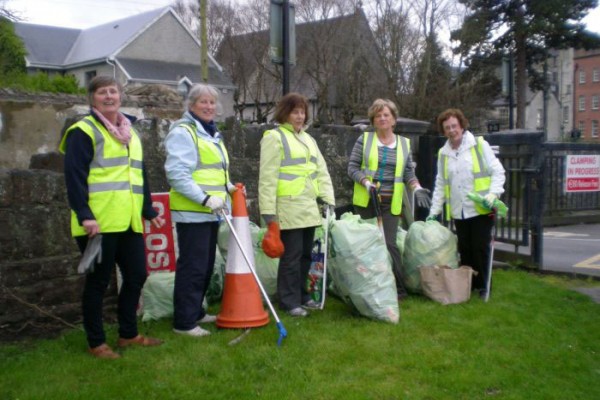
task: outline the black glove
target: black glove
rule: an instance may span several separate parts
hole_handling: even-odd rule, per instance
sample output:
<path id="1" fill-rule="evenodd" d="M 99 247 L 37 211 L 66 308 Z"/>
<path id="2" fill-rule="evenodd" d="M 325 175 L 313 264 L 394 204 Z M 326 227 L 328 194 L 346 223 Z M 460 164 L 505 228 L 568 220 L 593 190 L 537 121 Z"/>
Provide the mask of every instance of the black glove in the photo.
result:
<path id="1" fill-rule="evenodd" d="M 418 207 L 425 208 L 429 209 L 431 205 L 430 190 L 421 187 L 421 188 L 416 189 L 414 194 L 415 196 L 415 202 Z"/>

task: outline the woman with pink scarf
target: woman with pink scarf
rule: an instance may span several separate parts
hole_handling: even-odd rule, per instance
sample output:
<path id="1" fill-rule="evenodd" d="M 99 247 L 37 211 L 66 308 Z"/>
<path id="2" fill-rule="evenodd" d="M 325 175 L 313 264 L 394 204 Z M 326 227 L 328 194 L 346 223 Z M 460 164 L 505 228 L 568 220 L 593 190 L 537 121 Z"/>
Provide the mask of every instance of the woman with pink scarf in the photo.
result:
<path id="1" fill-rule="evenodd" d="M 161 344 L 160 340 L 140 335 L 137 328 L 136 309 L 146 277 L 142 216 L 158 228 L 165 222 L 152 207 L 150 194 L 143 162 L 142 144 L 140 138 L 131 125 L 132 119 L 120 112 L 122 89 L 113 77 L 97 76 L 89 83 L 88 94 L 91 107 L 90 114 L 68 128 L 60 144 L 60 151 L 65 154 L 64 170 L 69 204 L 71 211 L 71 231 L 82 254 L 89 243 L 101 237 L 101 247 L 99 257 L 93 259 L 86 273 L 82 299 L 83 323 L 87 338 L 89 352 L 93 357 L 113 359 L 121 357 L 107 343 L 103 325 L 103 298 L 116 263 L 119 267 L 123 281 L 118 297 L 118 314 L 119 332 L 118 347 L 135 346 L 155 346 Z"/>

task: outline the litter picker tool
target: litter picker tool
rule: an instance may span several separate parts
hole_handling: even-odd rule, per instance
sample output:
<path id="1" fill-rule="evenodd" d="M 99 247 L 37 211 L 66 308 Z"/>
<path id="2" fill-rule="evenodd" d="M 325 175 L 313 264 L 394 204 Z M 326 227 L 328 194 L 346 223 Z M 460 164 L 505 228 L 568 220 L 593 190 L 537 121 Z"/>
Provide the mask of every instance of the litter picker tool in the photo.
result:
<path id="1" fill-rule="evenodd" d="M 323 310 L 325 302 L 327 287 L 327 268 L 328 246 L 328 238 L 330 218 L 330 208 L 331 207 L 327 206 L 325 216 L 326 214 L 325 220 L 326 219 L 324 234 L 323 267 L 322 290 L 321 302 L 320 303 L 319 308 Z"/>
<path id="2" fill-rule="evenodd" d="M 371 186 L 370 191 L 371 200 L 372 200 L 375 211 L 377 222 L 378 227 L 385 242 L 385 236 L 383 224 L 383 219 L 382 215 L 380 198 L 378 190 L 375 186 Z M 377 184 L 379 188 L 379 181 Z"/>
<path id="3" fill-rule="evenodd" d="M 254 267 L 251 262 L 249 257 L 244 249 L 237 233 L 225 210 L 221 210 L 221 214 L 223 218 L 227 223 L 234 238 L 260 290 L 268 306 L 276 321 L 276 325 L 278 329 L 279 333 L 279 337 L 277 343 L 278 346 L 281 346 L 282 340 L 287 336 L 287 332 L 281 321 L 278 316 L 262 284 L 259 279 Z"/>
<path id="4" fill-rule="evenodd" d="M 487 267 L 487 274 L 485 286 L 485 291 L 484 302 L 488 302 L 490 296 L 491 282 L 493 267 L 494 248 L 495 234 L 496 229 L 495 224 L 495 213 L 492 213 L 491 216 L 493 222 L 491 234 L 490 250 L 490 254 L 489 261 Z"/>

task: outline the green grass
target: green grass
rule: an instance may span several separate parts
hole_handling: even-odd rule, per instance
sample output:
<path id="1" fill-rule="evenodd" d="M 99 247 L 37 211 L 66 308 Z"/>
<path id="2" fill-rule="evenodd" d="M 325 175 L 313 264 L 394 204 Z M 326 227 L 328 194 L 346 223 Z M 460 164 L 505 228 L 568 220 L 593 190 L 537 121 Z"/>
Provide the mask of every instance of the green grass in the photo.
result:
<path id="1" fill-rule="evenodd" d="M 333 298 L 328 299 L 326 309 L 302 320 L 280 315 L 289 335 L 280 347 L 276 346 L 278 332 L 273 321 L 268 326 L 255 329 L 234 347 L 227 344 L 242 332 L 235 330 L 218 330 L 212 325 L 213 336 L 198 339 L 178 336 L 171 333 L 170 319 L 140 325 L 142 333 L 162 338 L 166 343 L 159 348 L 125 350 L 120 360 L 97 360 L 87 355 L 84 334 L 79 331 L 69 332 L 57 339 L 0 346 L 0 399 L 303 399 L 600 399 L 600 306 L 587 297 L 569 289 L 581 282 L 555 277 L 541 277 L 521 271 L 509 270 L 495 273 L 493 297 L 487 305 L 476 297 L 466 304 L 443 306 L 416 295 L 401 304 L 401 323 L 394 325 L 369 320 L 355 315 L 348 306 Z M 110 343 L 116 342 L 116 328 L 110 325 L 108 332 Z"/>

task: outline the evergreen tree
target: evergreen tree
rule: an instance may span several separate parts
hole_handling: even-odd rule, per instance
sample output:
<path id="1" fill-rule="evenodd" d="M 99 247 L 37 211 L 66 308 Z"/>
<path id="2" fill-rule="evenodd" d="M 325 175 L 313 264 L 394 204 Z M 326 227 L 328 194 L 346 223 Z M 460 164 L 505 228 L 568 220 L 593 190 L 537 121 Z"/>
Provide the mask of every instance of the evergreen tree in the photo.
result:
<path id="1" fill-rule="evenodd" d="M 461 41 L 457 51 L 470 59 L 502 54 L 515 56 L 516 95 L 517 105 L 517 128 L 523 128 L 525 121 L 526 91 L 528 79 L 527 73 L 535 77 L 534 66 L 547 58 L 547 49 L 572 47 L 579 48 L 592 48 L 600 45 L 600 38 L 586 31 L 581 21 L 586 15 L 588 11 L 598 5 L 596 0 L 460 0 L 472 13 L 466 17 L 461 28 L 452 33 L 451 39 Z"/>
<path id="2" fill-rule="evenodd" d="M 9 75 L 23 73 L 25 72 L 26 68 L 25 58 L 26 52 L 25 48 L 21 40 L 15 33 L 13 23 L 6 18 L 0 16 L 0 79 Z"/>

